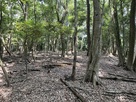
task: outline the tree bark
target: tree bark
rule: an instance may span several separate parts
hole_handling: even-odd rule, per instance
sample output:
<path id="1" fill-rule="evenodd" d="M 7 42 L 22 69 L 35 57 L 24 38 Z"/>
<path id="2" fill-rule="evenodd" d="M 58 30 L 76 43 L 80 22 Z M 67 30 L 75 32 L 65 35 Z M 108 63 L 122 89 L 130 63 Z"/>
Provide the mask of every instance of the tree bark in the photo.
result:
<path id="1" fill-rule="evenodd" d="M 130 18 L 130 27 L 129 40 L 129 49 L 128 53 L 127 66 L 128 71 L 129 70 L 133 70 L 132 65 L 133 67 L 134 54 L 135 40 L 135 19 L 136 5 L 136 1 L 134 0 L 132 0 L 131 5 Z"/>
<path id="2" fill-rule="evenodd" d="M 100 45 L 101 35 L 101 15 L 100 4 L 99 0 L 93 0 L 94 13 L 93 20 L 94 21 L 93 24 L 93 33 L 92 48 L 92 52 L 89 56 L 89 60 L 92 56 L 91 64 L 88 60 L 88 66 L 86 72 L 84 81 L 87 82 L 93 82 L 93 84 L 95 87 L 98 82 L 98 75 L 97 77 L 98 73 L 99 63 L 98 65 L 100 57 L 100 53 L 101 45 L 100 47 L 101 43 Z"/>
<path id="3" fill-rule="evenodd" d="M 28 36 L 26 31 L 25 34 L 23 45 L 24 52 L 22 53 L 24 54 L 23 57 L 23 58 L 25 62 L 26 70 L 26 74 L 28 72 L 27 63 L 28 57 L 27 59 L 28 47 L 27 41 L 28 37 L 27 39 Z M 24 21 L 27 21 L 28 17 L 28 1 L 25 2 L 25 3 L 20 0 L 18 0 L 18 4 L 19 3 L 23 13 L 24 19 Z"/>
<path id="4" fill-rule="evenodd" d="M 2 0 L 0 2 L 0 35 L 1 37 L 2 29 L 2 22 L 3 18 L 2 11 Z M 0 57 L 2 60 L 3 52 L 2 40 L 0 36 Z"/>
<path id="5" fill-rule="evenodd" d="M 1 32 L 2 34 L 2 23 L 3 17 L 2 13 L 3 9 L 2 10 L 3 6 L 2 8 L 3 5 L 2 4 L 3 0 L 1 0 L 0 3 L 0 67 L 1 67 L 5 77 L 6 83 L 7 81 L 7 86 L 11 85 L 10 84 L 7 72 L 4 67 L 3 64 L 2 60 L 3 52 L 3 48 L 2 37 Z"/>
<path id="6" fill-rule="evenodd" d="M 133 69 L 136 73 L 136 55 L 135 58 L 133 65 Z"/>
<path id="7" fill-rule="evenodd" d="M 123 52 L 125 56 L 125 31 L 124 20 L 123 22 L 124 18 L 123 16 L 124 14 L 123 8 L 124 10 L 123 5 L 123 0 L 120 0 L 120 4 L 121 14 L 121 25 L 120 25 L 122 29 L 121 29 L 123 36 L 123 40 L 122 38 L 123 42 Z"/>
<path id="8" fill-rule="evenodd" d="M 90 28 L 90 4 L 89 0 L 86 0 L 87 6 L 87 18 L 86 22 L 87 32 L 87 47 L 88 45 L 87 50 L 87 56 L 89 56 L 90 49 L 91 41 Z"/>
<path id="9" fill-rule="evenodd" d="M 0 67 L 1 67 L 5 77 L 5 79 L 7 83 L 7 87 L 11 86 L 10 85 L 8 74 L 5 68 L 4 68 L 2 60 L 0 58 Z"/>
<path id="10" fill-rule="evenodd" d="M 113 9 L 114 7 L 114 12 L 113 16 L 114 16 L 115 30 L 115 34 L 116 44 L 118 52 L 119 61 L 118 65 L 120 66 L 124 66 L 124 58 L 122 50 L 121 42 L 120 35 L 119 27 L 118 16 L 117 8 L 117 4 L 118 3 L 114 2 L 114 6 Z"/>
<path id="11" fill-rule="evenodd" d="M 76 68 L 77 52 L 77 0 L 74 0 L 74 10 L 75 20 L 74 29 L 75 27 L 74 36 L 74 54 L 73 65 L 71 77 L 72 80 L 75 80 Z"/>
<path id="12" fill-rule="evenodd" d="M 62 5 L 64 9 L 64 13 L 63 11 L 62 16 L 60 20 L 59 12 L 58 11 L 60 7 L 60 2 L 59 4 L 57 0 L 58 6 L 57 10 L 56 8 L 57 19 L 59 23 L 63 25 L 66 17 L 68 13 L 67 9 L 68 3 L 67 4 L 68 0 L 66 0 L 66 5 Z M 65 57 L 65 44 L 64 35 L 62 34 L 60 34 L 61 44 L 61 48 L 62 52 L 61 53 L 61 57 Z"/>

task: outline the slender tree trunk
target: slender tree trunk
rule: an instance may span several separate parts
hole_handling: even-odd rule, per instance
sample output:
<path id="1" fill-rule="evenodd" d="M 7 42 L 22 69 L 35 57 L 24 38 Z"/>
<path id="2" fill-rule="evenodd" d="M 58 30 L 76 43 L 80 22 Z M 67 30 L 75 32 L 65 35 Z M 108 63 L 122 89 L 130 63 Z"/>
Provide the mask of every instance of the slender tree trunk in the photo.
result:
<path id="1" fill-rule="evenodd" d="M 62 33 L 60 37 L 61 37 L 61 51 L 62 49 L 61 57 L 65 57 L 65 46 L 64 39 L 64 35 Z"/>
<path id="2" fill-rule="evenodd" d="M 34 23 L 35 27 L 37 22 L 35 21 L 37 20 L 36 17 L 37 17 L 36 14 L 36 0 L 32 1 L 34 2 L 33 7 L 34 19 Z M 34 50 L 34 36 L 32 36 L 31 45 L 30 45 L 32 52 L 32 57 L 35 63 Z"/>
<path id="3" fill-rule="evenodd" d="M 114 6 L 114 16 L 115 30 L 115 34 L 116 44 L 118 52 L 119 61 L 118 65 L 120 66 L 124 66 L 124 58 L 122 50 L 121 42 L 119 29 L 118 16 L 117 9 L 117 5 L 115 1 Z"/>
<path id="4" fill-rule="evenodd" d="M 71 77 L 72 80 L 75 80 L 76 68 L 77 52 L 77 0 L 74 0 L 74 10 L 75 20 L 74 29 L 75 27 L 74 36 L 74 54 L 73 65 Z"/>
<path id="5" fill-rule="evenodd" d="M 136 32 L 135 27 L 135 19 L 136 5 L 136 0 L 132 0 L 131 6 L 130 17 L 130 27 L 129 40 L 129 48 L 128 53 L 127 66 L 128 71 L 129 70 L 133 70 L 132 67 L 133 66 L 134 54 L 135 40 L 135 30 Z"/>
<path id="6" fill-rule="evenodd" d="M 84 81 L 89 82 L 89 81 L 93 82 L 94 87 L 98 82 L 98 72 L 99 66 L 98 62 L 99 64 L 99 62 L 101 52 L 100 54 L 101 45 L 100 47 L 101 43 L 100 45 L 101 40 L 100 42 L 101 38 L 101 15 L 100 4 L 99 0 L 93 0 L 94 11 L 94 15 L 93 20 L 94 18 L 93 22 L 94 20 L 93 25 L 93 35 L 92 48 L 92 52 L 89 56 L 89 60 L 92 54 L 92 57 L 91 64 L 88 60 L 88 66 L 86 72 Z"/>
<path id="7" fill-rule="evenodd" d="M 3 52 L 2 39 L 1 40 L 2 36 L 1 34 L 2 32 L 2 22 L 3 18 L 2 11 L 2 0 L 0 2 L 0 57 L 2 60 Z"/>
<path id="8" fill-rule="evenodd" d="M 4 68 L 2 60 L 0 58 L 0 67 L 1 67 L 5 77 L 6 83 L 7 81 L 7 86 L 9 87 L 10 86 L 10 82 L 9 79 L 8 74 L 5 68 Z"/>
<path id="9" fill-rule="evenodd" d="M 121 29 L 122 27 L 121 31 L 122 29 L 123 39 L 123 53 L 125 53 L 125 31 L 124 20 L 123 22 L 124 19 L 123 14 L 124 16 L 123 8 L 124 10 L 123 5 L 123 0 L 120 0 L 121 15 L 122 19 L 121 20 Z"/>
<path id="10" fill-rule="evenodd" d="M 56 11 L 57 17 L 57 19 L 59 23 L 64 24 L 64 22 L 68 13 L 67 9 L 68 5 L 68 0 L 66 0 L 66 5 L 63 5 L 64 11 L 62 14 L 61 20 L 60 18 L 58 10 L 60 9 L 60 3 L 56 0 L 57 4 L 58 2 L 58 7 Z M 65 57 L 65 44 L 64 35 L 62 34 L 60 35 L 61 43 L 61 48 L 62 52 L 61 53 L 61 57 Z"/>
<path id="11" fill-rule="evenodd" d="M 0 37 L 0 59 L 4 58 L 3 57 L 3 50 L 2 41 L 2 37 Z"/>
<path id="12" fill-rule="evenodd" d="M 28 35 L 27 37 L 27 32 L 25 32 L 25 36 L 23 44 L 24 51 L 23 54 L 25 55 L 23 55 L 25 63 L 26 69 L 26 74 L 28 72 L 27 63 L 28 58 L 27 57 L 28 50 L 27 39 Z M 23 11 L 24 21 L 27 21 L 28 17 L 28 1 L 24 2 L 23 2 L 20 0 L 18 0 L 18 4 L 19 3 L 22 10 Z"/>
<path id="13" fill-rule="evenodd" d="M 87 6 L 87 18 L 86 22 L 87 30 L 87 57 L 89 55 L 91 42 L 90 28 L 90 4 L 89 0 L 86 0 Z"/>
<path id="14" fill-rule="evenodd" d="M 0 67 L 1 67 L 5 77 L 6 83 L 7 81 L 7 86 L 11 85 L 10 84 L 7 71 L 5 69 L 3 65 L 2 58 L 3 52 L 3 48 L 2 35 L 1 36 L 2 30 L 2 22 L 3 18 L 2 11 L 2 7 L 3 5 L 2 4 L 3 0 L 1 0 L 0 3 Z"/>
<path id="15" fill-rule="evenodd" d="M 135 58 L 133 65 L 133 69 L 136 73 L 136 55 Z"/>

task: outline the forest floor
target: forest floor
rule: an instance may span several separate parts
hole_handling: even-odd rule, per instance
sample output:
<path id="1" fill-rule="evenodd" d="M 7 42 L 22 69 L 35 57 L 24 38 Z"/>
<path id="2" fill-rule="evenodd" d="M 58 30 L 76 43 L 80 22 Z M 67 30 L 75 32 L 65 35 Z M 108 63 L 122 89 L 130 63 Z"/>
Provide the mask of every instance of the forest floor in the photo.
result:
<path id="1" fill-rule="evenodd" d="M 28 63 L 28 74 L 26 74 L 25 68 L 25 64 L 21 57 L 19 55 L 14 57 L 4 56 L 4 59 L 5 67 L 8 72 L 10 79 L 10 83 L 11 83 L 10 87 L 6 87 L 6 83 L 4 79 L 3 73 L 0 67 L 0 102 L 81 102 L 69 89 L 68 87 L 64 85 L 65 84 L 60 81 L 60 78 L 64 79 L 64 76 L 69 76 L 71 75 L 72 67 L 72 63 L 73 59 L 72 55 L 69 55 L 64 58 L 62 58 L 56 53 L 50 52 L 50 54 L 40 52 L 34 57 L 36 58 L 35 62 L 30 60 L 30 63 Z M 117 66 L 118 62 L 117 57 L 111 55 L 103 56 L 101 57 L 100 61 L 99 76 L 101 80 L 101 86 L 98 86 L 94 87 L 91 83 L 87 83 L 83 82 L 83 79 L 85 74 L 87 63 L 88 58 L 86 57 L 85 52 L 83 53 L 79 52 L 77 58 L 76 79 L 75 81 L 64 81 L 69 84 L 69 87 L 71 87 L 75 89 L 78 94 L 82 95 L 86 100 L 86 102 L 136 102 L 136 73 L 124 70 L 123 66 L 122 68 Z"/>

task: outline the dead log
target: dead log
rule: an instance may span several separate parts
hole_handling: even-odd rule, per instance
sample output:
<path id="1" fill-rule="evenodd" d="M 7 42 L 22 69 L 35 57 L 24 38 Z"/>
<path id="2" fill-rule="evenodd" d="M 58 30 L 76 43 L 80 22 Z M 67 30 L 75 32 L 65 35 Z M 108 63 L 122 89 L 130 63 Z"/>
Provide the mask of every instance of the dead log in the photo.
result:
<path id="1" fill-rule="evenodd" d="M 68 88 L 77 98 L 81 100 L 81 102 L 88 102 L 85 98 L 74 89 L 74 87 L 72 87 L 62 79 L 60 77 L 60 80 L 64 85 L 68 87 Z"/>
<path id="2" fill-rule="evenodd" d="M 124 78 L 114 77 L 98 77 L 102 79 L 112 80 L 119 81 L 132 82 L 136 83 L 136 80 Z"/>
<path id="3" fill-rule="evenodd" d="M 116 77 L 120 77 L 125 79 L 136 80 L 136 78 L 125 76 L 115 74 L 111 73 L 108 73 L 108 74 L 113 76 Z"/>

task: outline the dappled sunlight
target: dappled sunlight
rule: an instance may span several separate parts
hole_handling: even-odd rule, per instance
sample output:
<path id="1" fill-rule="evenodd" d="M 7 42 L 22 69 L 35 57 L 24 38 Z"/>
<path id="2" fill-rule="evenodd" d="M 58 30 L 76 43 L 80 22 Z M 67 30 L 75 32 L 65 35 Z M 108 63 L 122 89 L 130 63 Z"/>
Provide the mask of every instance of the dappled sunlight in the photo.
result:
<path id="1" fill-rule="evenodd" d="M 119 100 L 119 102 L 127 102 L 126 97 L 121 95 L 119 95 L 118 97 L 117 95 L 117 100 Z"/>
<path id="2" fill-rule="evenodd" d="M 1 101 L 0 102 L 5 102 L 9 101 L 10 96 L 12 92 L 12 88 L 11 87 L 7 87 L 5 86 L 6 84 L 5 77 L 1 67 L 0 68 L 0 97 Z M 15 63 L 5 63 L 6 67 L 5 65 L 4 67 L 7 72 L 10 72 L 9 68 L 12 68 L 13 67 Z"/>
<path id="3" fill-rule="evenodd" d="M 0 98 L 1 96 L 3 100 L 1 101 L 5 102 L 10 100 L 10 96 L 12 93 L 12 88 L 8 88 L 3 86 L 4 87 L 0 87 Z"/>
<path id="4" fill-rule="evenodd" d="M 107 75 L 107 73 L 101 69 L 100 71 L 99 69 L 98 75 L 99 77 L 103 77 Z"/>
<path id="5" fill-rule="evenodd" d="M 13 63 L 6 63 L 6 67 L 13 67 L 15 64 L 15 62 L 11 62 Z"/>
<path id="6" fill-rule="evenodd" d="M 9 100 L 10 96 L 12 92 L 12 88 L 10 87 L 5 87 L 6 81 L 5 83 L 5 78 L 3 73 L 1 69 L 0 72 L 1 72 L 0 77 L 0 96 L 2 100 L 2 102 L 7 102 L 5 101 Z M 8 68 L 5 67 L 6 71 L 9 72 Z M 0 100 L 0 102 L 1 102 L 1 101 Z"/>
<path id="7" fill-rule="evenodd" d="M 3 83 L 3 72 L 1 66 L 0 69 L 0 87 Z"/>

